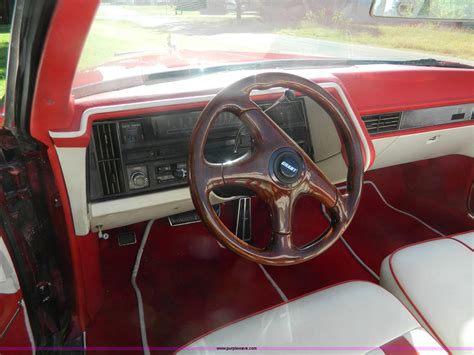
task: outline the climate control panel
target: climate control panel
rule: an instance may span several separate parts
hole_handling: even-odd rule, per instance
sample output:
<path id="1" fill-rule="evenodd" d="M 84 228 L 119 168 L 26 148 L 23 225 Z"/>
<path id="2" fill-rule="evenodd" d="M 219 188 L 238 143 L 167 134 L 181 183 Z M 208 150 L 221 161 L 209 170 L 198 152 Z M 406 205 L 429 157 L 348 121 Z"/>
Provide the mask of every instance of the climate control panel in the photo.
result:
<path id="1" fill-rule="evenodd" d="M 127 167 L 128 181 L 130 190 L 145 188 L 149 186 L 149 179 L 147 166 L 137 166 L 133 167 Z"/>

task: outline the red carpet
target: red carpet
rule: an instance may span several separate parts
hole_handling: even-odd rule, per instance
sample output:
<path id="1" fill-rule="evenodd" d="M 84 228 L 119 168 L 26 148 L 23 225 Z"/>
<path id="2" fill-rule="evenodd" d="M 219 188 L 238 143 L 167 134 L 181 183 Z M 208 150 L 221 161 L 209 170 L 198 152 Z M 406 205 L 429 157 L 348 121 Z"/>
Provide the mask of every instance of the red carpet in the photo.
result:
<path id="1" fill-rule="evenodd" d="M 361 201 L 353 221 L 344 235 L 345 239 L 362 260 L 373 270 L 377 273 L 379 273 L 381 263 L 385 257 L 400 247 L 406 245 L 420 241 L 438 237 L 440 236 L 419 222 L 407 216 L 392 209 L 385 204 L 379 196 L 373 186 L 364 183 Z"/>
<path id="2" fill-rule="evenodd" d="M 138 282 L 143 296 L 149 342 L 150 346 L 179 346 L 210 330 L 280 302 L 280 297 L 258 266 L 220 247 L 202 223 L 172 228 L 164 218 L 156 222 L 152 229 L 142 261 Z M 466 190 L 473 178 L 472 158 L 452 156 L 369 172 L 366 179 L 374 181 L 391 204 L 415 215 L 446 234 L 474 228 L 473 222 L 465 218 L 465 204 Z M 127 227 L 137 232 L 138 244 L 119 248 L 114 238 L 118 231 L 111 231 L 111 240 L 101 242 L 102 270 L 106 293 L 105 302 L 97 318 L 87 331 L 88 346 L 141 346 L 136 298 L 130 283 L 130 276 L 145 224 Z M 388 207 L 380 198 L 372 186 L 364 185 L 360 206 L 352 223 L 344 236 L 354 250 L 374 271 L 378 272 L 383 259 L 398 247 L 439 236 L 418 222 Z M 352 256 L 340 241 L 323 254 L 304 264 L 288 267 L 265 267 L 282 290 L 290 299 L 341 281 L 356 279 L 374 281 L 372 277 Z M 307 199 L 300 201 L 293 222 L 298 244 L 302 244 L 319 235 L 327 225 L 317 203 Z M 264 245 L 270 236 L 269 217 L 266 207 L 257 201 L 253 201 L 252 231 L 257 244 Z M 228 204 L 223 210 L 222 218 L 232 228 L 235 211 Z"/>
<path id="3" fill-rule="evenodd" d="M 266 266 L 266 269 L 282 290 L 289 299 L 294 298 L 312 291 L 337 283 L 350 280 L 365 280 L 374 282 L 376 281 L 354 258 L 349 252 L 342 242 L 338 241 L 330 248 L 325 252 L 317 257 L 305 263 L 292 266 L 280 267 L 272 267 Z M 313 199 L 305 199 L 298 202 L 298 206 L 294 215 L 293 228 L 295 230 L 296 244 L 301 245 L 312 240 L 321 235 L 328 225 L 328 223 L 321 211 L 319 203 Z"/>
<path id="4" fill-rule="evenodd" d="M 229 322 L 280 302 L 280 297 L 268 281 L 257 264 L 250 262 L 219 246 L 216 241 L 202 224 L 197 224 L 173 228 L 169 227 L 165 221 L 160 221 L 152 230 L 150 239 L 144 254 L 138 281 L 144 300 L 149 343 L 152 346 L 179 346 L 194 338 Z"/>
<path id="5" fill-rule="evenodd" d="M 138 244 L 125 247 L 119 247 L 116 240 L 116 235 L 123 229 L 118 229 L 110 232 L 111 238 L 106 241 L 101 241 L 101 249 L 102 269 L 105 291 L 105 301 L 96 319 L 87 330 L 87 345 L 94 347 L 142 347 L 141 343 L 139 323 L 137 312 L 137 304 L 136 297 L 130 282 L 133 265 L 138 249 Z M 129 229 L 136 231 L 138 237 L 142 236 L 144 229 L 144 224 L 138 224 Z M 137 354 L 142 354 L 142 352 L 137 352 Z"/>
<path id="6" fill-rule="evenodd" d="M 467 215 L 467 198 L 468 192 L 474 182 L 474 158 L 458 155 L 452 155 L 434 159 L 426 160 L 366 172 L 365 180 L 374 181 L 389 202 L 397 207 L 415 215 L 430 225 L 447 235 L 454 234 L 474 229 L 474 220 Z"/>
<path id="7" fill-rule="evenodd" d="M 267 279 L 258 265 L 248 261 L 219 246 L 202 223 L 172 228 L 164 218 L 156 222 L 152 229 L 143 257 L 138 282 L 143 296 L 149 342 L 150 346 L 179 346 L 196 337 L 227 323 L 281 302 L 281 298 Z M 89 346 L 141 346 L 135 294 L 130 284 L 130 277 L 138 246 L 118 247 L 114 238 L 118 231 L 112 231 L 110 240 L 102 244 L 103 275 L 106 289 L 105 303 L 93 325 L 87 330 L 87 342 Z M 328 285 L 350 279 L 363 279 L 373 281 L 370 275 L 355 261 L 339 241 L 335 246 L 321 256 L 307 263 L 291 267 L 267 267 L 268 271 L 276 280 L 288 297 L 292 298 Z M 326 224 L 317 204 L 303 200 L 299 206 L 294 223 L 301 243 L 319 234 Z M 253 218 L 254 236 L 257 230 L 262 236 L 268 232 L 268 215 L 255 209 L 254 213 L 261 214 L 261 218 Z M 142 235 L 144 228 L 143 224 L 134 226 L 138 237 Z M 223 209 L 223 220 L 229 220 L 230 209 Z"/>

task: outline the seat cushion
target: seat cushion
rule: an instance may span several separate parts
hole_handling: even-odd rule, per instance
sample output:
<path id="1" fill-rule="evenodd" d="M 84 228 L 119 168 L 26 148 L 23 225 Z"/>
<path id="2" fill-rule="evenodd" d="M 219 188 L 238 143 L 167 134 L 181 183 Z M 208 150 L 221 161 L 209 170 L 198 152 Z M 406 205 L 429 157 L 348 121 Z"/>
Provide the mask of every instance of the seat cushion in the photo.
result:
<path id="1" fill-rule="evenodd" d="M 397 251 L 385 259 L 381 268 L 381 285 L 400 299 L 411 311 L 422 325 L 442 344 L 454 352 L 464 350 L 474 349 L 474 256 L 472 248 L 474 241 L 474 232 L 425 242 L 403 248 Z"/>
<path id="2" fill-rule="evenodd" d="M 214 352 L 217 347 L 255 347 L 259 350 L 271 350 L 272 354 L 294 352 L 299 349 L 311 352 L 322 351 L 360 353 L 385 353 L 391 350 L 405 351 L 415 353 L 414 347 L 424 346 L 440 350 L 441 346 L 427 333 L 401 303 L 392 295 L 378 285 L 361 281 L 353 281 L 322 290 L 262 312 L 224 327 L 190 343 L 180 352 L 187 354 L 191 353 L 206 354 Z M 249 349 L 249 353 L 256 353 Z"/>

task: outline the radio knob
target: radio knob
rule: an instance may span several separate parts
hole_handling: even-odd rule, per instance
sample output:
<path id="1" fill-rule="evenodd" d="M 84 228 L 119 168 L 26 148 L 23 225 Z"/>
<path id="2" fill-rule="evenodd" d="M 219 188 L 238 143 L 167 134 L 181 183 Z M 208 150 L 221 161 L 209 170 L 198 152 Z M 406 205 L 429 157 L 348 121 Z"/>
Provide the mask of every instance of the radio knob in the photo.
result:
<path id="1" fill-rule="evenodd" d="M 174 176 L 178 179 L 183 179 L 187 177 L 187 170 L 183 168 L 178 168 L 173 171 L 173 176 Z"/>
<path id="2" fill-rule="evenodd" d="M 147 186 L 148 182 L 148 179 L 146 175 L 141 171 L 135 171 L 131 174 L 130 179 L 134 186 L 139 187 L 143 187 Z"/>

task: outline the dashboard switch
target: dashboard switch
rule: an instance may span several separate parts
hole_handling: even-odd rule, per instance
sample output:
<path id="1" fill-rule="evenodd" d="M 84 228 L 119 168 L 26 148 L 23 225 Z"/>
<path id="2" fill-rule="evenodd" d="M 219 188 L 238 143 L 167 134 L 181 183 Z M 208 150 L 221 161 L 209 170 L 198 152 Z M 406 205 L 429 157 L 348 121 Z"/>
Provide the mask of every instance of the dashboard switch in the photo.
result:
<path id="1" fill-rule="evenodd" d="M 178 179 L 183 179 L 187 177 L 187 170 L 183 168 L 178 168 L 174 170 L 173 175 Z"/>

